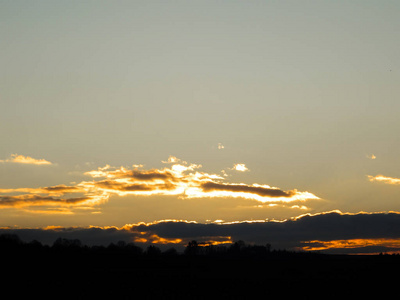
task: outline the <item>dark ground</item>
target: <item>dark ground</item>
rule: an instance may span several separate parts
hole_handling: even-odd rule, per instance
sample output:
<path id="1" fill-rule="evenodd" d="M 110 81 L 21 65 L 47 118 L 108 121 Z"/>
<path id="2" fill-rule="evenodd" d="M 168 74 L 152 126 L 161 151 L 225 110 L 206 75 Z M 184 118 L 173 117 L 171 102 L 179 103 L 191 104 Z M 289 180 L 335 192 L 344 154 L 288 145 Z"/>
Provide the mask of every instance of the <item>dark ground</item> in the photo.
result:
<path id="1" fill-rule="evenodd" d="M 125 254 L 75 254 L 55 253 L 46 255 L 28 255 L 16 257 L 3 257 L 3 264 L 7 262 L 8 266 L 1 271 L 6 278 L 2 280 L 3 287 L 7 288 L 11 284 L 18 295 L 34 295 L 56 299 L 206 299 L 220 298 L 225 299 L 247 299 L 255 297 L 270 298 L 277 293 L 283 296 L 296 296 L 302 298 L 313 298 L 316 294 L 323 298 L 327 296 L 360 295 L 369 291 L 381 291 L 380 296 L 384 296 L 383 292 L 397 287 L 399 276 L 400 256 L 332 256 L 328 255 L 313 257 L 234 258 L 212 257 L 163 256 L 153 257 L 142 256 L 136 257 Z"/>
<path id="2" fill-rule="evenodd" d="M 22 243 L 17 236 L 0 236 L 1 277 L 0 286 L 4 296 L 0 299 L 185 299 L 221 299 L 284 298 L 292 297 L 303 299 L 350 297 L 358 299 L 366 297 L 392 298 L 397 296 L 397 287 L 399 283 L 400 255 L 371 255 L 367 256 L 331 255 L 301 252 L 271 251 L 266 247 L 254 246 L 241 246 L 237 243 L 222 251 L 210 247 L 205 253 L 204 248 L 188 246 L 184 255 L 173 252 L 163 252 L 152 246 L 145 251 L 133 245 L 125 244 L 93 248 L 81 245 L 77 240 L 60 240 L 51 247 L 35 243 Z"/>

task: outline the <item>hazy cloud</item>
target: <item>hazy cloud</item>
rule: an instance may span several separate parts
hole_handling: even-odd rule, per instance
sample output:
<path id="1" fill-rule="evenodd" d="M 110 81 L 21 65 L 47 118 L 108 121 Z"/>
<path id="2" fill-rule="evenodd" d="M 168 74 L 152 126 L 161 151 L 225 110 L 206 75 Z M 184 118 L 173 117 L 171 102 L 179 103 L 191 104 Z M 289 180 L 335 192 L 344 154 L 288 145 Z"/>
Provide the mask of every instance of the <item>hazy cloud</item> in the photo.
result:
<path id="1" fill-rule="evenodd" d="M 372 160 L 376 159 L 376 156 L 373 154 L 369 155 L 367 155 L 367 159 L 368 158 Z"/>
<path id="2" fill-rule="evenodd" d="M 225 148 L 223 144 L 222 146 L 222 143 L 218 143 L 218 149 L 220 150 Z"/>
<path id="3" fill-rule="evenodd" d="M 11 154 L 10 158 L 4 160 L 0 160 L 0 162 L 4 162 L 17 163 L 24 164 L 43 165 L 51 165 L 52 163 L 44 159 L 37 159 L 27 156 L 15 154 Z"/>

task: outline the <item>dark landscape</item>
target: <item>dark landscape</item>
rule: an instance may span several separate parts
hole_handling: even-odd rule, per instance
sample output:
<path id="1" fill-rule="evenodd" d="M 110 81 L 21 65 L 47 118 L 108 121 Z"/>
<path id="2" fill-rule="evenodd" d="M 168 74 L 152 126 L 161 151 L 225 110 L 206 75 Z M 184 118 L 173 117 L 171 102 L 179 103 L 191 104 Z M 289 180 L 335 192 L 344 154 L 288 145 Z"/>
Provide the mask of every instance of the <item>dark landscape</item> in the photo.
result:
<path id="1" fill-rule="evenodd" d="M 164 251 L 153 245 L 143 249 L 130 243 L 121 242 L 104 246 L 85 246 L 78 240 L 57 239 L 52 246 L 44 245 L 37 241 L 22 242 L 17 235 L 1 235 L 0 240 L 0 250 L 3 261 L 3 274 L 7 274 L 2 281 L 3 291 L 12 286 L 16 294 L 22 296 L 38 296 L 42 298 L 65 299 L 208 299 L 216 297 L 226 299 L 270 298 L 272 293 L 303 298 L 313 298 L 318 294 L 322 297 L 347 294 L 356 295 L 367 294 L 371 291 L 379 291 L 382 296 L 398 283 L 397 272 L 400 266 L 400 256 L 384 254 L 374 255 L 337 255 L 279 250 L 270 250 L 269 246 L 246 245 L 240 241 L 226 247 L 214 246 L 201 247 L 194 241 L 188 244 L 183 254 L 177 252 L 174 248 Z"/>

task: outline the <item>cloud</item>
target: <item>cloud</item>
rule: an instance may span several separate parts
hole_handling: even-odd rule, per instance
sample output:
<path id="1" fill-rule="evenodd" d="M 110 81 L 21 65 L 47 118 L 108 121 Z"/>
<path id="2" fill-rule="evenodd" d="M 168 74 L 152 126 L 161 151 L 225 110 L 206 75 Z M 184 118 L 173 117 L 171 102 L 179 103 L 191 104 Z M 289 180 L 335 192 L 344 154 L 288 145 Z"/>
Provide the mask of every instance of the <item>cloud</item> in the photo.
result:
<path id="1" fill-rule="evenodd" d="M 85 192 L 85 190 L 77 186 L 56 185 L 58 186 L 43 187 L 35 188 L 27 188 L 5 189 L 0 189 L 0 194 L 9 193 L 20 193 L 43 194 L 47 194 L 57 196 L 63 195 L 69 193 L 75 193 L 79 192 L 81 193 Z"/>
<path id="2" fill-rule="evenodd" d="M 160 237 L 170 239 L 180 239 L 186 242 L 192 240 L 212 240 L 216 238 L 232 242 L 242 240 L 247 243 L 264 245 L 269 243 L 276 249 L 307 250 L 315 250 L 336 253 L 358 253 L 388 251 L 400 251 L 400 213 L 343 213 L 339 211 L 333 211 L 316 214 L 307 214 L 289 220 L 279 221 L 249 221 L 222 223 L 213 223 L 205 224 L 190 222 L 156 222 L 144 224 L 131 225 L 131 231 L 149 234 L 154 234 Z"/>
<path id="3" fill-rule="evenodd" d="M 182 161 L 182 160 L 174 156 L 170 155 L 167 161 L 162 161 L 162 163 L 180 163 L 187 164 L 187 162 L 186 161 Z"/>
<path id="4" fill-rule="evenodd" d="M 195 240 L 204 245 L 211 244 L 229 244 L 241 240 L 248 244 L 264 245 L 268 243 L 272 245 L 272 249 L 303 250 L 333 253 L 368 253 L 400 251 L 400 213 L 395 212 L 383 213 L 343 213 L 339 211 L 333 211 L 323 213 L 303 215 L 289 220 L 277 221 L 247 221 L 224 223 L 200 223 L 183 220 L 164 220 L 148 223 L 128 224 L 120 228 L 114 227 L 65 228 L 61 227 L 52 227 L 41 229 L 16 229 L 6 228 L 0 229 L 0 233 L 17 233 L 23 240 L 30 241 L 35 239 L 44 243 L 52 243 L 57 237 L 80 239 L 84 244 L 93 245 L 104 245 L 121 240 L 142 245 L 153 244 L 171 246 L 181 249 L 190 241 Z"/>
<path id="5" fill-rule="evenodd" d="M 84 187 L 80 185 L 72 186 L 61 185 L 45 187 L 33 188 L 0 189 L 0 209 L 9 208 L 15 208 L 37 213 L 49 213 L 56 214 L 60 213 L 64 214 L 67 213 L 72 214 L 74 209 L 78 209 L 91 208 L 96 205 L 103 203 L 108 200 L 109 195 L 105 194 L 105 193 Z M 31 207 L 43 207 L 39 210 L 26 210 Z M 68 197 L 63 197 L 68 194 L 72 196 Z"/>
<path id="6" fill-rule="evenodd" d="M 240 164 L 235 164 L 232 169 L 233 170 L 239 171 L 242 172 L 249 171 L 249 169 L 244 165 L 246 164 L 238 163 Z"/>
<path id="7" fill-rule="evenodd" d="M 44 159 L 37 159 L 27 156 L 15 154 L 11 154 L 10 158 L 9 158 L 5 160 L 0 160 L 0 162 L 7 162 L 24 164 L 43 165 L 52 165 L 52 163 Z"/>
<path id="8" fill-rule="evenodd" d="M 222 143 L 218 143 L 218 149 L 220 150 L 225 148 L 223 144 L 222 146 Z"/>
<path id="9" fill-rule="evenodd" d="M 286 192 L 280 190 L 276 188 L 272 188 L 268 186 L 251 186 L 243 184 L 230 184 L 210 182 L 202 183 L 202 188 L 204 192 L 214 191 L 231 192 L 233 197 L 235 193 L 245 193 L 257 195 L 263 197 L 265 196 L 274 198 L 275 197 L 290 197 L 296 194 L 296 191 L 292 191 Z"/>
<path id="10" fill-rule="evenodd" d="M 58 205 L 62 207 L 68 206 L 71 210 L 75 207 L 91 207 L 103 203 L 109 199 L 111 195 L 125 196 L 129 195 L 138 196 L 150 196 L 154 195 L 165 196 L 176 196 L 182 199 L 205 198 L 242 198 L 270 204 L 280 204 L 297 201 L 305 201 L 319 198 L 310 192 L 300 192 L 295 189 L 288 191 L 284 191 L 276 187 L 271 187 L 267 185 L 236 183 L 225 182 L 225 176 L 198 171 L 203 167 L 198 164 L 189 164 L 171 155 L 168 160 L 171 166 L 160 169 L 152 169 L 148 170 L 138 169 L 135 164 L 132 169 L 123 167 L 116 168 L 109 165 L 84 173 L 93 179 L 70 185 L 59 185 L 46 187 L 30 188 L 0 189 L 0 208 L 9 207 L 49 206 L 49 210 Z M 65 197 L 66 193 L 70 196 Z"/>
<path id="11" fill-rule="evenodd" d="M 0 196 L 0 208 L 20 207 L 35 206 L 44 206 L 42 205 L 50 206 L 75 206 L 85 204 L 94 200 L 90 197 L 63 198 L 55 198 L 50 196 L 46 196 L 25 194 L 26 195 L 10 196 Z"/>
<path id="12" fill-rule="evenodd" d="M 369 181 L 373 182 L 375 181 L 382 182 L 388 184 L 400 184 L 400 179 L 398 178 L 388 177 L 383 175 L 379 175 L 375 176 L 368 175 L 367 178 L 368 176 Z"/>
<path id="13" fill-rule="evenodd" d="M 376 156 L 373 154 L 369 155 L 367 155 L 367 159 L 368 158 L 372 160 L 376 159 Z"/>
<path id="14" fill-rule="evenodd" d="M 88 188 L 97 189 L 107 193 L 115 193 L 119 195 L 176 195 L 182 198 L 225 197 L 239 197 L 264 202 L 274 202 L 278 203 L 282 201 L 286 202 L 313 199 L 319 199 L 318 197 L 308 192 L 300 192 L 293 190 L 286 192 L 274 187 L 256 184 L 250 185 L 242 183 L 225 183 L 224 178 L 219 175 L 196 171 L 203 166 L 197 164 L 183 165 L 176 163 L 169 168 L 146 170 L 131 170 L 124 168 L 112 168 L 108 166 L 85 173 L 95 178 L 105 178 L 100 181 L 90 181 L 81 183 L 81 186 Z M 168 161 L 179 161 L 174 157 Z"/>

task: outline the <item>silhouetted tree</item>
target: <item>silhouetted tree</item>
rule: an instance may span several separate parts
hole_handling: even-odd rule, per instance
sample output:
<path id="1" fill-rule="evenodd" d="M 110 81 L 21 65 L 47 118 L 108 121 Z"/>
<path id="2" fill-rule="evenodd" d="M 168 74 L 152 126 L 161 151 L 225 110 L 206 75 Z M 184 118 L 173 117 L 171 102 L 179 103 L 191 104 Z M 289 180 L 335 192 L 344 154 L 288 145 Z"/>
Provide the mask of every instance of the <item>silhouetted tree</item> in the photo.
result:
<path id="1" fill-rule="evenodd" d="M 18 250 L 21 250 L 23 243 L 20 239 L 18 235 L 14 234 L 4 234 L 0 235 L 0 251 L 4 251 L 8 253 L 12 253 Z"/>
<path id="2" fill-rule="evenodd" d="M 148 246 L 146 250 L 146 254 L 150 256 L 157 256 L 161 254 L 161 250 L 157 247 L 153 245 L 149 245 L 151 246 Z"/>
<path id="3" fill-rule="evenodd" d="M 143 253 L 143 249 L 141 247 L 137 246 L 134 243 L 130 242 L 132 243 L 127 243 L 125 247 L 126 250 L 131 254 L 139 255 Z"/>
<path id="4" fill-rule="evenodd" d="M 191 240 L 193 241 L 189 242 L 185 249 L 184 253 L 187 255 L 195 255 L 199 254 L 199 246 L 196 240 Z"/>
<path id="5" fill-rule="evenodd" d="M 78 239 L 74 239 L 58 238 L 53 244 L 52 248 L 58 250 L 78 250 L 82 248 L 82 244 L 80 240 Z"/>

